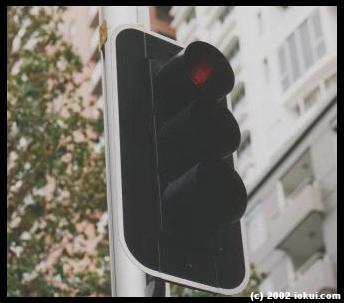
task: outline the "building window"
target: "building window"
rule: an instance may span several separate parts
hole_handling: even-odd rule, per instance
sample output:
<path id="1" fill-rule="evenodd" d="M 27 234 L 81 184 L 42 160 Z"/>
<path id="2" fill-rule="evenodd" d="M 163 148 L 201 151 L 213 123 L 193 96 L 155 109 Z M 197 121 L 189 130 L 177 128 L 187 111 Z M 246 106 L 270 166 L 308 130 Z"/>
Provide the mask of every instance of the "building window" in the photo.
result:
<path id="1" fill-rule="evenodd" d="M 251 253 L 257 251 L 266 241 L 268 237 L 268 232 L 266 223 L 267 221 L 261 201 L 255 207 L 249 211 L 246 218 L 249 249 Z"/>
<path id="2" fill-rule="evenodd" d="M 225 21 L 227 17 L 233 9 L 235 7 L 231 6 L 224 6 L 224 7 L 218 18 L 222 24 L 223 22 L 224 24 L 224 20 Z"/>
<path id="3" fill-rule="evenodd" d="M 292 77 L 294 81 L 298 79 L 301 74 L 300 67 L 300 63 L 297 50 L 295 34 L 295 32 L 288 37 L 287 42 L 288 47 L 289 55 L 291 66 Z"/>
<path id="4" fill-rule="evenodd" d="M 283 91 L 284 91 L 289 87 L 291 82 L 290 83 L 289 71 L 287 68 L 286 58 L 285 49 L 283 48 L 281 48 L 278 53 L 280 66 L 281 79 L 282 87 Z"/>
<path id="5" fill-rule="evenodd" d="M 311 19 L 311 25 L 313 41 L 313 47 L 315 50 L 316 58 L 318 59 L 324 55 L 326 50 L 325 48 L 325 44 L 323 34 L 319 10 L 316 11 L 316 12 L 312 14 Z"/>
<path id="6" fill-rule="evenodd" d="M 306 69 L 310 67 L 314 61 L 314 58 L 312 50 L 311 36 L 309 30 L 309 26 L 307 20 L 301 24 L 300 29 L 300 33 L 302 54 L 304 59 L 304 64 Z"/>
<path id="7" fill-rule="evenodd" d="M 320 58 L 324 55 L 326 51 L 321 22 L 319 11 L 317 9 L 311 16 L 304 21 L 286 40 L 281 46 L 278 51 L 279 64 L 280 68 L 282 90 L 285 91 L 294 82 L 299 79 L 302 74 Z"/>

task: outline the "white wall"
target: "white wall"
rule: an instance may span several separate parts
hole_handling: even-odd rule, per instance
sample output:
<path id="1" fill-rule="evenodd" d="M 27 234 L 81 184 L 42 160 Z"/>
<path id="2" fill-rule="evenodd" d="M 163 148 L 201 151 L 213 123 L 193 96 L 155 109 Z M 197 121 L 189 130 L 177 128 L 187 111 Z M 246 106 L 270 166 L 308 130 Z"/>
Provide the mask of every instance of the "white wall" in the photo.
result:
<path id="1" fill-rule="evenodd" d="M 240 80 L 244 83 L 246 93 L 244 109 L 247 113 L 247 118 L 244 123 L 239 123 L 241 131 L 247 129 L 251 132 L 252 154 L 241 161 L 253 161 L 254 167 L 250 174 L 244 177 L 244 181 L 249 189 L 258 182 L 264 173 L 313 118 L 336 94 L 336 82 L 332 81 L 331 91 L 325 85 L 325 80 L 337 72 L 337 7 L 296 6 L 285 9 L 279 6 L 236 6 L 229 15 L 229 19 L 222 24 L 217 20 L 221 7 L 214 7 L 196 7 L 196 25 L 185 43 L 196 39 L 208 41 L 223 51 L 235 37 L 239 37 L 241 66 L 235 73 L 237 84 Z M 319 180 L 327 209 L 322 228 L 326 251 L 336 264 L 337 252 L 337 227 L 336 160 L 336 137 L 331 133 L 330 120 L 336 117 L 336 110 L 332 110 L 332 115 L 308 137 L 301 144 L 253 197 L 246 213 L 255 225 L 264 218 L 267 227 L 254 228 L 262 234 L 256 236 L 262 240 L 269 238 L 272 218 L 278 213 L 278 204 L 283 202 L 283 195 L 278 185 L 278 178 L 288 169 L 307 146 L 311 148 L 316 178 Z M 317 10 L 319 12 L 326 53 L 312 65 L 286 90 L 282 89 L 278 50 L 291 34 Z M 267 244 L 259 247 L 251 244 L 252 261 L 257 261 L 261 269 L 270 271 L 276 258 L 280 258 L 281 254 Z M 304 98 L 315 86 L 319 86 L 320 98 L 309 110 L 304 110 Z M 265 286 L 272 288 L 281 283 L 276 272 Z M 282 259 L 288 264 L 288 279 L 293 279 L 288 258 L 282 252 Z M 182 15 L 185 8 L 175 7 L 175 16 Z M 185 27 L 180 17 L 177 26 L 177 38 L 179 27 Z M 296 106 L 301 106 L 302 111 L 299 117 L 295 110 Z M 301 43 L 298 47 L 298 53 L 302 54 Z M 239 159 L 239 167 L 246 167 Z M 262 205 L 253 209 L 258 201 Z M 267 59 L 268 69 L 264 63 L 264 59 Z"/>

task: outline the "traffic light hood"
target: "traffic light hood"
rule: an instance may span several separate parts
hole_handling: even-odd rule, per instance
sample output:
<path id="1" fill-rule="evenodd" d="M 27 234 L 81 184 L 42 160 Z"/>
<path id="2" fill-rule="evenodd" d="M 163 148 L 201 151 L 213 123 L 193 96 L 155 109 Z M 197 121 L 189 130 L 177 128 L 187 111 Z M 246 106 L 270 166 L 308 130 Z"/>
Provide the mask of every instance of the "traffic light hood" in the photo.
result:
<path id="1" fill-rule="evenodd" d="M 220 101 L 232 90 L 234 83 L 234 73 L 226 57 L 217 49 L 213 46 L 205 42 L 199 41 L 191 43 L 167 61 L 161 63 L 157 69 L 154 84 L 157 95 L 156 97 L 163 101 L 159 103 L 159 112 L 168 118 L 174 115 L 195 100 L 200 98 L 204 99 L 211 99 L 215 102 Z"/>
<path id="2" fill-rule="evenodd" d="M 187 67 L 187 71 L 190 78 L 194 85 L 200 89 L 205 94 L 211 97 L 218 98 L 223 97 L 231 91 L 234 85 L 234 73 L 226 57 L 215 47 L 205 42 L 199 41 L 195 41 L 187 46 L 180 54 L 184 56 L 185 63 Z"/>

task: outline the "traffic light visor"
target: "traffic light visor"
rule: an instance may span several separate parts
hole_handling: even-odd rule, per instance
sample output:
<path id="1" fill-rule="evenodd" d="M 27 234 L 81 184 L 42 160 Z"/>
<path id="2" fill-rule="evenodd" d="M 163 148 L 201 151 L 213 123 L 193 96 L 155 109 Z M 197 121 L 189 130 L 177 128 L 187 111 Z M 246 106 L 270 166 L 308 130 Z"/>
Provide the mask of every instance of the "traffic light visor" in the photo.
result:
<path id="1" fill-rule="evenodd" d="M 194 85 L 209 95 L 217 97 L 222 97 L 229 93 L 232 89 L 234 84 L 234 73 L 226 57 L 215 47 L 205 42 L 197 41 L 188 45 L 184 52 L 185 62 L 189 76 Z"/>

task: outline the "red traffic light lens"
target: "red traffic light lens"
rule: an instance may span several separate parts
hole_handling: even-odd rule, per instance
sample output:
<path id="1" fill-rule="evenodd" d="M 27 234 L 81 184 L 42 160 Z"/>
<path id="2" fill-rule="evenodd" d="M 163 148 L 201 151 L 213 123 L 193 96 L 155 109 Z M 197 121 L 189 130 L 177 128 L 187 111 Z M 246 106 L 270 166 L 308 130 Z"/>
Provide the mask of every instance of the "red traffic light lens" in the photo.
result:
<path id="1" fill-rule="evenodd" d="M 197 88 L 201 88 L 203 93 L 211 97 L 219 98 L 224 96 L 232 90 L 234 83 L 234 73 L 226 57 L 215 47 L 205 42 L 199 41 L 195 41 L 187 46 L 183 53 L 188 75 L 192 82 Z"/>
<path id="2" fill-rule="evenodd" d="M 214 70 L 213 66 L 211 64 L 207 63 L 200 63 L 191 70 L 191 79 L 194 84 L 198 87 L 202 87 L 203 85 L 207 83 L 208 80 L 212 74 Z"/>

